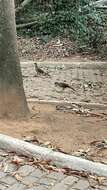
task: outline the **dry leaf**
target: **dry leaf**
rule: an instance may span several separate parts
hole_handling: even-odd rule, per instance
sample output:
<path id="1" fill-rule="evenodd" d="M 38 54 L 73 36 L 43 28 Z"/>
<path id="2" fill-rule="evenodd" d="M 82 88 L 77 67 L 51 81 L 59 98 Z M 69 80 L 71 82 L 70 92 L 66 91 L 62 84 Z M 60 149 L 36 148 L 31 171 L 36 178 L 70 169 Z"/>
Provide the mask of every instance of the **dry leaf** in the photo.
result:
<path id="1" fill-rule="evenodd" d="M 19 158 L 21 157 L 15 156 L 14 157 L 12 161 L 12 163 L 17 164 L 15 165 L 20 165 L 23 161 L 23 159 Z"/>
<path id="2" fill-rule="evenodd" d="M 17 181 L 22 181 L 22 177 L 18 174 L 16 173 L 14 176 Z"/>
<path id="3" fill-rule="evenodd" d="M 51 142 L 50 141 L 47 141 L 43 144 L 46 146 L 52 145 L 51 144 Z"/>
<path id="4" fill-rule="evenodd" d="M 66 170 L 62 168 L 58 168 L 54 166 L 50 165 L 47 165 L 46 168 L 47 170 L 54 171 L 60 173 L 64 173 L 62 174 L 66 173 Z"/>
<path id="5" fill-rule="evenodd" d="M 36 144 L 41 144 L 38 139 L 34 136 L 26 136 L 26 138 L 25 136 L 23 140 L 27 142 L 38 143 Z"/>
<path id="6" fill-rule="evenodd" d="M 34 158 L 34 162 L 33 163 L 37 165 L 41 164 L 42 165 L 49 165 L 51 161 L 52 160 L 38 160 Z"/>
<path id="7" fill-rule="evenodd" d="M 8 166 L 9 168 L 8 164 L 5 164 L 4 168 L 4 172 L 5 174 L 8 170 Z"/>
<path id="8" fill-rule="evenodd" d="M 89 177 L 89 173 L 84 171 L 70 170 L 72 169 L 66 168 L 62 168 L 66 171 L 65 172 L 64 174 L 69 175 L 76 175 L 87 178 Z"/>
<path id="9" fill-rule="evenodd" d="M 7 157 L 9 154 L 8 153 L 0 152 L 0 156 L 5 157 Z"/>

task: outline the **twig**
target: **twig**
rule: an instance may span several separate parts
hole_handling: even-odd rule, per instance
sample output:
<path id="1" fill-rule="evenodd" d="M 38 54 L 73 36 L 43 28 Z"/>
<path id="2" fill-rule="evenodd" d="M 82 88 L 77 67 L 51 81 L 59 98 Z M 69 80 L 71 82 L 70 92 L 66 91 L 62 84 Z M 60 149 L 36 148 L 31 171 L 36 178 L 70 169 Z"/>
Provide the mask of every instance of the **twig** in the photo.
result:
<path id="1" fill-rule="evenodd" d="M 21 24 L 17 25 L 16 27 L 17 29 L 29 27 L 34 25 L 37 24 L 37 21 L 32 21 L 32 22 Z"/>

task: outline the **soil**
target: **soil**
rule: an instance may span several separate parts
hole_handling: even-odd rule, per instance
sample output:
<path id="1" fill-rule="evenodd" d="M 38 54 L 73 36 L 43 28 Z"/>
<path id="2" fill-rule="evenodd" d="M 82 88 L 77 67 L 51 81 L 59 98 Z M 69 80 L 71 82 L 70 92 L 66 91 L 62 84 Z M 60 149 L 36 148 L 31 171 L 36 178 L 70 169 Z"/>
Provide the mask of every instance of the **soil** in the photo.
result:
<path id="1" fill-rule="evenodd" d="M 38 140 L 39 143 L 46 146 L 47 145 L 52 148 L 60 149 L 68 153 L 77 155 L 78 156 L 82 156 L 89 159 L 103 162 L 107 164 L 107 150 L 102 143 L 107 137 L 107 113 L 103 114 L 102 115 L 103 110 L 99 110 L 102 117 L 98 117 L 99 111 L 94 115 L 87 115 L 74 113 L 70 112 L 66 112 L 56 109 L 56 105 L 39 103 L 33 103 L 28 103 L 33 116 L 33 117 L 26 121 L 10 121 L 6 120 L 0 121 L 0 133 L 6 134 L 15 137 L 22 139 L 24 138 L 28 138 L 32 139 L 32 137 Z M 96 60 L 96 56 L 82 56 L 78 54 L 75 55 L 73 51 L 74 47 L 66 41 L 62 42 L 57 39 L 56 42 L 53 42 L 43 45 L 39 40 L 35 39 L 29 39 L 31 40 L 19 38 L 18 41 L 19 52 L 21 60 L 37 60 L 41 61 L 46 60 L 51 60 L 58 59 L 62 61 L 66 62 L 67 60 L 76 62 L 77 61 L 86 61 L 91 59 Z M 22 68 L 22 73 L 26 76 L 24 80 L 24 86 L 27 98 L 32 95 L 32 90 L 34 90 L 31 85 L 36 84 L 41 84 L 45 80 L 35 77 L 34 82 L 31 80 L 34 73 L 34 68 L 30 70 L 27 66 L 24 72 Z M 41 87 L 40 92 L 42 88 L 43 90 L 43 95 L 42 99 L 44 99 L 45 90 Z M 46 92 L 49 95 L 48 89 L 45 85 Z M 37 99 L 41 98 L 39 92 Z M 30 84 L 25 81 L 29 79 Z M 35 83 L 36 79 L 40 83 Z M 94 141 L 95 143 L 89 144 Z M 37 87 L 35 87 L 34 89 L 35 91 Z M 66 77 L 68 81 L 69 78 Z M 89 74 L 86 75 L 89 76 Z"/>
<path id="2" fill-rule="evenodd" d="M 59 148 L 64 151 L 71 154 L 72 153 L 76 152 L 80 152 L 79 156 L 84 156 L 84 155 L 80 153 L 86 152 L 89 159 L 100 160 L 107 163 L 107 149 L 101 148 L 103 149 L 100 149 L 95 146 L 93 147 L 90 143 L 94 141 L 95 142 L 101 142 L 105 139 L 107 138 L 107 120 L 106 115 L 102 117 L 98 117 L 97 115 L 93 117 L 91 116 L 85 116 L 81 114 L 71 113 L 56 110 L 56 105 L 49 104 L 31 103 L 30 102 L 29 106 L 33 115 L 33 118 L 28 121 L 17 122 L 15 121 L 0 121 L 0 132 L 4 134 L 5 134 L 22 139 L 26 137 L 29 138 L 35 137 L 37 141 L 37 139 L 44 144 L 50 144 L 53 146 L 51 147 Z M 89 150 L 89 154 L 88 155 L 87 150 Z"/>
<path id="3" fill-rule="evenodd" d="M 96 62 L 88 62 L 81 64 L 89 67 L 85 68 L 78 68 L 78 63 L 81 63 L 79 62 L 69 62 L 65 61 L 61 62 L 46 62 L 46 61 L 37 64 L 40 69 L 46 73 L 50 76 L 40 74 L 39 75 L 35 69 L 34 64 L 29 62 L 27 63 L 22 63 L 21 65 L 23 77 L 24 87 L 26 95 L 28 99 L 33 99 L 39 102 L 40 101 L 51 102 L 55 101 L 59 102 L 63 102 L 67 101 L 68 102 L 97 103 L 103 104 L 107 105 L 107 71 L 106 64 L 99 62 L 99 63 L 102 67 L 101 69 L 100 65 L 98 69 L 98 63 Z M 59 86 L 54 84 L 57 82 L 69 84 L 68 85 L 73 88 L 66 88 L 64 89 Z M 73 65 L 74 63 L 74 67 L 73 69 Z"/>

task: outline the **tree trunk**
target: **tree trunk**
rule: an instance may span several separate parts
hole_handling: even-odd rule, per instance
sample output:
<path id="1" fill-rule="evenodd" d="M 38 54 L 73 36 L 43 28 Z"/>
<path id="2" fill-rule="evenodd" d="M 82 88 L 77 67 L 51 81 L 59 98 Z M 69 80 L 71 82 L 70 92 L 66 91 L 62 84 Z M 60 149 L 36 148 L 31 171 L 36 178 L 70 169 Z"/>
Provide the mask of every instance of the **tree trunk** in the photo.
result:
<path id="1" fill-rule="evenodd" d="M 15 17 L 14 0 L 0 0 L 0 116 L 1 118 L 5 117 L 10 118 L 18 118 L 27 116 L 29 112 L 25 96 L 23 87 L 22 76 L 20 68 L 20 63 L 18 55 L 17 47 L 16 34 Z"/>

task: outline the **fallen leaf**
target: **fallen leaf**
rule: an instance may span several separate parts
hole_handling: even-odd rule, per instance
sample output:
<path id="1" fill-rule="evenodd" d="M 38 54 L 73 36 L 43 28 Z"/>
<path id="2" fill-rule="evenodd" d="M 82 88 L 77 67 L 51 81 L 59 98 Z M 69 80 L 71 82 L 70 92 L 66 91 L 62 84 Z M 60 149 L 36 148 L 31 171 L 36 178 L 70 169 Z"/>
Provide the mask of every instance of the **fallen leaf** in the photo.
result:
<path id="1" fill-rule="evenodd" d="M 50 165 L 48 165 L 47 164 L 46 169 L 50 171 L 54 171 L 60 173 L 64 173 L 62 174 L 66 173 L 66 170 L 62 168 L 58 168 L 54 166 Z"/>
<path id="2" fill-rule="evenodd" d="M 107 144 L 107 140 L 105 140 L 107 139 L 103 140 L 103 142 L 106 146 Z"/>
<path id="3" fill-rule="evenodd" d="M 0 156 L 5 157 L 7 157 L 9 154 L 8 153 L 0 152 Z"/>
<path id="4" fill-rule="evenodd" d="M 89 174 L 88 172 L 82 171 L 72 170 L 68 168 L 62 168 L 66 171 L 65 172 L 64 174 L 69 175 L 77 175 L 83 177 L 88 178 Z"/>
<path id="5" fill-rule="evenodd" d="M 95 145 L 100 142 L 102 141 L 96 140 L 94 141 L 93 141 L 89 144 L 91 145 Z"/>
<path id="6" fill-rule="evenodd" d="M 17 181 L 22 181 L 22 177 L 18 174 L 16 173 L 14 176 Z"/>
<path id="7" fill-rule="evenodd" d="M 47 141 L 43 144 L 46 146 L 52 145 L 51 144 L 51 142 L 50 141 Z"/>
<path id="8" fill-rule="evenodd" d="M 9 168 L 8 164 L 5 164 L 4 168 L 4 172 L 5 174 L 8 170 L 8 166 Z"/>
<path id="9" fill-rule="evenodd" d="M 11 162 L 17 165 L 21 165 L 19 164 L 23 163 L 23 159 L 19 158 L 21 157 L 15 156 L 14 156 L 13 160 Z"/>
<path id="10" fill-rule="evenodd" d="M 25 136 L 23 140 L 27 142 L 38 143 L 36 144 L 41 144 L 38 139 L 34 136 L 26 136 L 26 138 Z"/>

